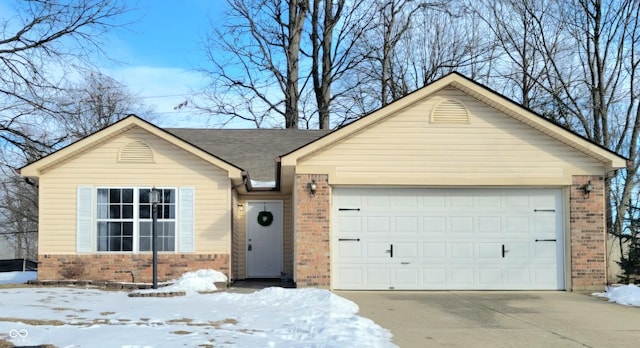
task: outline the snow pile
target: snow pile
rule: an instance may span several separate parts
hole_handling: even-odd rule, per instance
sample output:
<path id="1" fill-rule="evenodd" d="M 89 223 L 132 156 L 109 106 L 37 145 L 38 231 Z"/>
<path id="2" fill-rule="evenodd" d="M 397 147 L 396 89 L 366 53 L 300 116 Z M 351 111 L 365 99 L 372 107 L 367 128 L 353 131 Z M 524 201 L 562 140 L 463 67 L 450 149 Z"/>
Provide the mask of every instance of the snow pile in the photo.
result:
<path id="1" fill-rule="evenodd" d="M 22 284 L 26 283 L 31 280 L 35 280 L 37 277 L 37 271 L 27 271 L 25 272 L 0 272 L 0 284 Z"/>
<path id="2" fill-rule="evenodd" d="M 19 346 L 31 346 L 50 344 L 60 347 L 191 347 L 206 346 L 227 347 L 325 347 L 329 348 L 358 347 L 396 347 L 391 340 L 392 334 L 370 320 L 357 315 L 358 305 L 326 290 L 270 288 L 248 294 L 221 292 L 186 296 L 130 298 L 126 292 L 121 292 L 74 288 L 13 288 L 0 290 L 1 317 L 10 319 L 6 321 L 0 320 L 0 338 Z M 207 278 L 204 270 L 200 276 L 195 275 L 181 278 Z"/>
<path id="3" fill-rule="evenodd" d="M 614 302 L 625 305 L 634 306 L 640 306 L 640 287 L 632 284 L 627 285 L 615 287 L 608 286 L 606 292 L 600 293 L 593 293 L 592 295 L 597 297 L 601 297 L 608 298 L 610 302 Z"/>
<path id="4" fill-rule="evenodd" d="M 217 289 L 214 283 L 217 282 L 226 282 L 227 278 L 223 273 L 210 269 L 203 269 L 193 272 L 185 273 L 181 278 L 177 279 L 173 285 L 169 286 L 173 291 L 184 291 L 188 293 L 216 291 Z"/>
<path id="5" fill-rule="evenodd" d="M 152 293 L 175 292 L 182 291 L 188 294 L 192 294 L 200 292 L 210 292 L 218 290 L 214 283 L 217 282 L 227 282 L 227 277 L 221 272 L 210 269 L 202 269 L 197 271 L 184 273 L 179 279 L 173 280 L 173 284 L 165 287 L 161 287 L 157 289 L 138 290 L 137 293 Z"/>

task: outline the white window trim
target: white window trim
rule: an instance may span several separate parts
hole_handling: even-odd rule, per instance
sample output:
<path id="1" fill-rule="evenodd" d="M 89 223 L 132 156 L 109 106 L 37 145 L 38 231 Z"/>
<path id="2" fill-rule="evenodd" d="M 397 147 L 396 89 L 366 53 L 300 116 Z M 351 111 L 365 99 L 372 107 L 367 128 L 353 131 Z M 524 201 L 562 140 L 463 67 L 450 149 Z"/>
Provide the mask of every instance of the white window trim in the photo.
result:
<path id="1" fill-rule="evenodd" d="M 140 205 L 139 194 L 139 190 L 144 189 L 152 190 L 152 187 L 140 186 L 124 186 L 97 186 L 93 187 L 92 198 L 92 215 L 91 219 L 92 223 L 92 251 L 101 254 L 151 254 L 152 250 L 146 251 L 140 251 L 140 222 L 139 209 Z M 108 219 L 97 219 L 98 194 L 97 193 L 99 189 L 133 189 L 133 219 L 130 220 L 133 222 L 133 242 L 132 251 L 102 251 L 98 250 L 98 238 L 97 223 L 100 221 L 107 221 Z M 175 217 L 173 221 L 175 225 L 174 247 L 174 251 L 157 251 L 160 253 L 179 253 L 179 238 L 180 234 L 179 225 L 180 221 L 179 212 L 179 188 L 172 186 L 164 186 L 157 189 L 173 189 L 175 193 Z M 121 219 L 121 221 L 127 221 L 131 219 Z"/>

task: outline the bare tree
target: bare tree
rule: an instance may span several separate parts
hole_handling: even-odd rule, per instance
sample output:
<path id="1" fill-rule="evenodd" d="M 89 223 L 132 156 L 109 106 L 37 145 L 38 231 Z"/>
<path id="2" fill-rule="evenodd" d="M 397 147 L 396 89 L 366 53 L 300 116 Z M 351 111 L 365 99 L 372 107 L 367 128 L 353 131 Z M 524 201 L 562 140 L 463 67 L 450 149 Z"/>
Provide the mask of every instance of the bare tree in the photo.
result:
<path id="1" fill-rule="evenodd" d="M 143 103 L 128 91 L 125 85 L 114 79 L 98 72 L 87 72 L 84 81 L 73 83 L 64 88 L 52 102 L 51 108 L 55 108 L 58 126 L 71 138 L 68 140 L 76 140 L 84 137 L 96 131 L 104 128 L 133 113 L 150 121 L 152 109 Z"/>
<path id="2" fill-rule="evenodd" d="M 211 114 L 226 117 L 224 123 L 237 118 L 251 122 L 257 127 L 261 127 L 265 121 L 270 123 L 277 114 L 283 119 L 286 128 L 298 128 L 299 112 L 299 99 L 301 94 L 299 57 L 303 29 L 309 8 L 309 0 L 227 0 L 229 8 L 227 15 L 229 19 L 221 29 L 214 24 L 214 31 L 206 37 L 204 44 L 206 54 L 213 67 L 202 70 L 212 81 L 204 95 L 208 99 L 206 105 L 196 105 L 199 109 Z"/>
<path id="3" fill-rule="evenodd" d="M 355 69 L 364 60 L 364 56 L 356 51 L 358 45 L 364 38 L 366 32 L 370 29 L 375 15 L 367 1 L 325 0 L 313 0 L 312 8 L 310 13 L 311 21 L 310 37 L 311 45 L 311 73 L 313 84 L 313 91 L 320 129 L 327 129 L 331 128 L 330 115 L 332 111 L 339 120 L 348 117 L 349 109 L 342 108 L 338 101 L 351 86 L 343 82 L 338 90 L 332 87 L 344 81 L 344 76 Z"/>
<path id="4" fill-rule="evenodd" d="M 45 122 L 32 116 L 56 113 L 47 107 L 46 102 L 51 95 L 58 91 L 66 70 L 73 65 L 89 64 L 89 54 L 101 51 L 100 35 L 115 25 L 114 20 L 126 11 L 125 6 L 118 1 L 94 0 L 80 0 L 71 2 L 59 0 L 26 0 L 17 2 L 16 15 L 5 19 L 5 23 L 0 23 L 0 138 L 18 147 L 25 147 L 27 142 L 37 143 L 41 141 L 24 130 L 37 127 Z M 45 148 L 51 144 L 39 143 Z"/>

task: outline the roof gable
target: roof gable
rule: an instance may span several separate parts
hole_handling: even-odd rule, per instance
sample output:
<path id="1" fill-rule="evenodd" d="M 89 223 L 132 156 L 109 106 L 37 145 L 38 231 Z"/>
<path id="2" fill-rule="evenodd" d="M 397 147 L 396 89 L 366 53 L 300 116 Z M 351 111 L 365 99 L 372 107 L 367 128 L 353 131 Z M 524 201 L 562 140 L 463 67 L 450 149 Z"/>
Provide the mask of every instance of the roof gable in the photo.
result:
<path id="1" fill-rule="evenodd" d="M 341 140 L 361 132 L 374 125 L 400 112 L 446 88 L 454 88 L 503 113 L 599 161 L 608 169 L 624 168 L 628 161 L 621 156 L 572 132 L 525 108 L 500 94 L 457 73 L 452 73 L 428 85 L 341 128 L 326 136 L 282 156 L 281 161 L 283 167 L 294 167 L 299 161 L 341 141 Z M 455 101 L 444 105 L 457 108 L 457 122 L 463 122 L 461 110 Z"/>
<path id="2" fill-rule="evenodd" d="M 131 115 L 113 124 L 65 147 L 41 159 L 27 165 L 20 169 L 21 175 L 29 177 L 39 177 L 48 170 L 57 166 L 62 165 L 68 160 L 126 132 L 135 128 L 139 128 L 182 149 L 207 162 L 227 172 L 230 178 L 238 180 L 242 180 L 243 169 L 232 164 L 198 147 L 163 130 L 150 123 L 145 121 L 134 115 Z M 124 160 L 136 159 L 134 158 L 145 160 L 142 157 L 150 155 L 143 145 L 145 144 L 131 144 L 131 147 L 123 149 L 119 156 L 125 155 Z"/>

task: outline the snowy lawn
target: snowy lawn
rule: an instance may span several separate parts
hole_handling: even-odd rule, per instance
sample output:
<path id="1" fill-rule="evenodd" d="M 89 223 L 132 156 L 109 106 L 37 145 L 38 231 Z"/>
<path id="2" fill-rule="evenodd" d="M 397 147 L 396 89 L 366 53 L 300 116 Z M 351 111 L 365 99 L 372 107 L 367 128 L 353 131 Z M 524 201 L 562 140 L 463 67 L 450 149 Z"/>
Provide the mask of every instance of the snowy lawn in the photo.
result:
<path id="1" fill-rule="evenodd" d="M 159 291 L 186 291 L 187 295 L 179 297 L 129 297 L 128 293 L 76 288 L 37 288 L 33 287 L 0 289 L 0 347 L 3 339 L 16 345 L 52 344 L 58 347 L 283 347 L 396 347 L 391 341 L 391 333 L 370 320 L 357 315 L 358 305 L 325 290 L 269 288 L 250 294 L 222 292 L 202 294 L 196 291 L 210 291 L 211 281 L 205 281 L 212 273 L 199 271 L 200 274 L 186 274 L 171 287 Z"/>
<path id="2" fill-rule="evenodd" d="M 600 293 L 593 293 L 592 295 L 597 297 L 601 297 L 608 298 L 610 302 L 615 302 L 620 304 L 632 306 L 636 306 L 640 307 L 640 287 L 632 284 L 628 285 L 614 287 L 608 286 L 606 292 Z"/>

